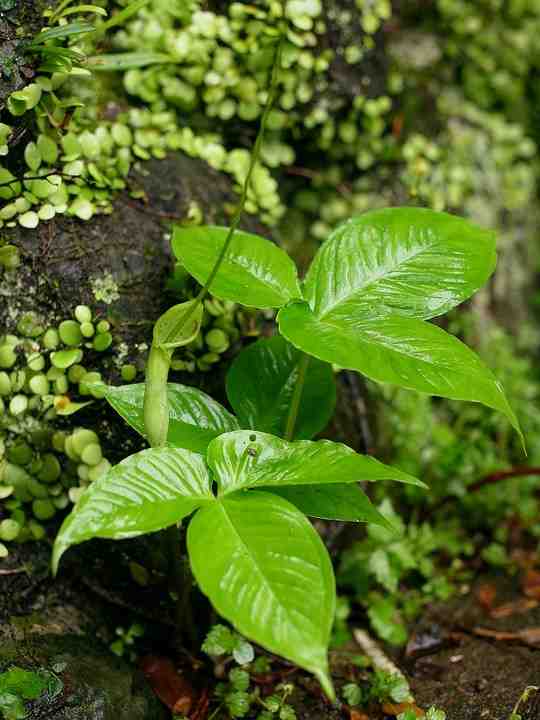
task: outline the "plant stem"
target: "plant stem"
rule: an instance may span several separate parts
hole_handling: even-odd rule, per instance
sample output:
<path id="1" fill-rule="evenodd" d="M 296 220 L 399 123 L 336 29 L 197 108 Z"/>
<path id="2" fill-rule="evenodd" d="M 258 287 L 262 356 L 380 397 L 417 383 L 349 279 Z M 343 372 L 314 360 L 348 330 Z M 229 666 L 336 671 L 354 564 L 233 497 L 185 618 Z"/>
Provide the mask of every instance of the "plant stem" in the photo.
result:
<path id="1" fill-rule="evenodd" d="M 277 92 L 277 85 L 281 63 L 282 51 L 284 40 L 283 34 L 278 43 L 274 60 L 267 102 L 261 120 L 259 129 L 251 155 L 247 174 L 243 184 L 241 197 L 220 253 L 208 278 L 196 297 L 193 306 L 184 318 L 186 323 L 196 309 L 198 302 L 202 302 L 210 290 L 211 285 L 217 274 L 221 265 L 225 258 L 234 234 L 238 227 L 242 217 L 253 172 L 259 158 L 267 123 Z"/>
<path id="2" fill-rule="evenodd" d="M 190 649 L 195 653 L 198 649 L 198 638 L 194 621 L 191 594 L 193 579 L 189 565 L 182 557 L 182 552 L 186 550 L 184 541 L 185 535 L 185 529 L 172 525 L 165 530 L 165 536 L 169 569 L 169 574 L 172 579 L 172 588 L 177 595 L 176 606 L 176 620 L 177 628 L 182 630 L 182 636 L 189 641 Z"/>
<path id="3" fill-rule="evenodd" d="M 298 370 L 298 374 L 290 406 L 286 424 L 285 437 L 286 440 L 291 441 L 293 437 L 300 406 L 301 399 L 306 377 L 307 369 L 309 364 L 310 356 L 305 353 L 301 353 L 301 356 L 297 366 Z"/>
<path id="4" fill-rule="evenodd" d="M 145 429 L 151 448 L 162 447 L 166 444 L 169 424 L 167 389 L 167 383 L 172 354 L 153 342 L 150 351 L 146 371 L 146 380 L 143 407 Z M 197 295 L 190 310 L 184 317 L 184 327 L 208 293 L 211 285 L 217 274 L 241 220 L 253 172 L 259 158 L 267 122 L 276 95 L 284 38 L 282 34 L 276 50 L 267 101 L 261 120 L 260 126 L 251 155 L 247 174 L 242 189 L 241 197 L 222 248 L 206 282 Z M 188 566 L 179 566 L 181 553 L 178 527 L 174 525 L 166 530 L 167 553 L 176 591 L 178 595 L 177 614 L 178 625 L 182 627 L 193 642 L 194 634 L 192 611 L 190 600 L 191 576 Z"/>
<path id="5" fill-rule="evenodd" d="M 509 719 L 510 720 L 516 716 L 518 716 L 518 711 L 523 703 L 527 702 L 531 694 L 540 691 L 540 688 L 536 686 L 527 686 L 518 700 L 515 705 Z"/>
<path id="6" fill-rule="evenodd" d="M 146 380 L 143 411 L 145 427 L 150 447 L 161 447 L 165 445 L 167 440 L 169 419 L 167 391 L 167 382 L 171 359 L 171 354 L 152 343 L 146 369 Z"/>
<path id="7" fill-rule="evenodd" d="M 146 383 L 143 407 L 145 427 L 151 447 L 158 447 L 165 444 L 168 430 L 168 414 L 166 388 L 171 356 L 152 342 L 146 374 Z M 249 168 L 243 185 L 241 197 L 222 248 L 206 282 L 197 295 L 192 306 L 184 317 L 184 327 L 208 293 L 211 285 L 226 255 L 234 234 L 241 220 L 253 171 L 259 158 L 268 119 L 277 91 L 277 86 L 281 64 L 282 50 L 285 36 L 283 34 L 278 43 L 274 60 L 267 101 L 262 117 L 256 140 L 251 154 Z"/>
<path id="8" fill-rule="evenodd" d="M 229 231 L 219 256 L 210 275 L 205 284 L 199 293 L 197 299 L 202 300 L 209 291 L 211 284 L 215 278 L 220 266 L 223 261 L 235 231 L 240 223 L 250 184 L 253 171 L 259 158 L 263 140 L 269 115 L 273 105 L 277 90 L 277 83 L 279 76 L 284 35 L 282 36 L 278 44 L 273 65 L 272 73 L 267 101 L 261 120 L 259 131 L 251 154 L 249 168 L 243 185 L 241 198 L 230 226 Z"/>

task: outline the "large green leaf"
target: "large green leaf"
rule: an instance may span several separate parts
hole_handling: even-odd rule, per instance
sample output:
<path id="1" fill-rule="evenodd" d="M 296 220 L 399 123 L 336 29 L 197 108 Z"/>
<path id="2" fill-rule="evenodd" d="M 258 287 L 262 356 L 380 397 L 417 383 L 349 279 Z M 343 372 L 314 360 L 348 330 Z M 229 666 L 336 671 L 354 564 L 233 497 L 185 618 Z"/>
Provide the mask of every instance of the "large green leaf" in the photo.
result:
<path id="1" fill-rule="evenodd" d="M 264 308 L 269 307 L 281 307 L 290 300 L 302 296 L 298 280 L 296 267 L 287 254 L 273 243 L 260 236 L 236 230 L 225 257 L 210 288 L 213 295 L 249 306 Z M 210 226 L 197 226 L 187 227 L 175 226 L 172 244 L 175 254 L 189 272 L 202 284 L 207 281 L 221 252 L 229 232 L 229 228 Z"/>
<path id="2" fill-rule="evenodd" d="M 174 524 L 202 505 L 215 502 L 211 489 L 211 482 L 205 462 L 200 455 L 186 450 L 174 448 L 157 448 L 142 451 L 128 457 L 91 484 L 62 525 L 55 542 L 52 563 L 54 572 L 56 572 L 60 558 L 69 547 L 95 537 L 118 539 L 127 538 L 159 530 Z"/>
<path id="3" fill-rule="evenodd" d="M 422 208 L 390 208 L 369 212 L 349 220 L 337 228 L 319 250 L 308 272 L 305 283 L 305 296 L 317 318 L 330 321 L 389 314 L 427 319 L 443 314 L 468 298 L 485 283 L 495 268 L 496 260 L 494 234 L 458 217 Z"/>
<path id="4" fill-rule="evenodd" d="M 371 457 L 360 455 L 345 445 L 326 440 L 289 442 L 265 433 L 250 431 L 237 431 L 221 435 L 209 444 L 207 454 L 208 464 L 214 473 L 221 496 L 243 488 L 269 486 L 339 484 L 366 481 L 393 480 L 410 484 L 423 485 L 420 481 L 404 472 L 384 464 Z"/>
<path id="5" fill-rule="evenodd" d="M 280 330 L 287 339 L 299 348 L 323 360 L 332 361 L 343 367 L 359 371 L 373 380 L 452 399 L 479 402 L 503 413 L 520 434 L 519 424 L 505 396 L 502 386 L 475 353 L 457 339 L 433 324 L 407 317 L 388 317 L 369 320 L 351 317 L 325 321 L 317 318 L 306 303 L 294 303 L 281 310 L 278 317 Z"/>
<path id="6" fill-rule="evenodd" d="M 193 573 L 201 589 L 208 597 L 217 611 L 243 634 L 272 652 L 283 656 L 316 675 L 330 698 L 335 697 L 328 671 L 327 650 L 335 609 L 335 585 L 331 563 L 321 539 L 303 514 L 287 501 L 269 493 L 238 493 L 202 509 L 195 515 L 188 528 L 187 542 Z"/>
<path id="7" fill-rule="evenodd" d="M 280 436 L 284 436 L 292 398 L 298 378 L 298 364 L 302 354 L 282 337 L 277 336 L 267 339 L 262 339 L 243 350 L 234 361 L 227 375 L 226 387 L 228 399 L 243 427 L 255 429 Z M 309 439 L 326 427 L 334 411 L 336 396 L 334 376 L 331 366 L 312 357 L 307 368 L 293 439 Z"/>
<path id="8" fill-rule="evenodd" d="M 333 484 L 326 485 L 267 487 L 266 491 L 277 494 L 292 503 L 300 510 L 311 517 L 322 519 L 370 523 L 379 525 L 391 531 L 397 532 L 394 527 L 371 502 L 364 492 L 355 484 Z"/>
<path id="9" fill-rule="evenodd" d="M 196 388 L 170 383 L 167 385 L 169 406 L 169 424 L 167 441 L 170 446 L 179 447 L 198 452 L 204 453 L 210 441 L 223 433 L 238 429 L 239 425 L 235 417 L 209 396 Z M 145 384 L 131 384 L 119 387 L 99 385 L 109 403 L 136 431 L 145 436 L 143 408 Z"/>

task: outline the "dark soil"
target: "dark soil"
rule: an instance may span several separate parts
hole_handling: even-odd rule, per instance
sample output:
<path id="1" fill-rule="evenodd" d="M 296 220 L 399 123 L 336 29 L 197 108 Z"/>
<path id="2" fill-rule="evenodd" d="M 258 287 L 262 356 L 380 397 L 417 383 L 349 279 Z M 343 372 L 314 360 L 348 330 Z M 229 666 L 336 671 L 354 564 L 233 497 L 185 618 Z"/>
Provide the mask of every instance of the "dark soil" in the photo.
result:
<path id="1" fill-rule="evenodd" d="M 540 643 L 535 646 L 528 646 L 521 641 L 485 638 L 477 634 L 484 631 L 513 632 L 540 627 L 540 605 L 520 611 L 516 601 L 523 601 L 516 579 L 500 577 L 479 580 L 469 595 L 457 598 L 445 605 L 433 608 L 427 612 L 415 629 L 408 648 L 414 656 L 403 664 L 408 675 L 418 704 L 425 708 L 435 704 L 446 711 L 448 720 L 507 720 L 526 686 L 540 686 Z M 517 610 L 506 617 L 494 618 L 478 601 L 479 592 L 487 584 L 496 590 L 496 599 L 494 607 L 506 605 L 509 609 L 514 606 Z M 540 693 L 534 695 L 520 709 L 523 720 L 540 720 Z M 431 649 L 414 653 L 414 645 L 431 645 Z"/>
<path id="2" fill-rule="evenodd" d="M 48 3 L 38 0 L 0 0 L 0 110 L 2 109 L 7 98 L 13 91 L 20 89 L 32 79 L 35 73 L 32 64 L 31 58 L 23 52 L 24 42 L 34 36 L 40 29 L 42 25 L 42 11 Z"/>
<path id="3" fill-rule="evenodd" d="M 207 224 L 227 224 L 223 206 L 235 200 L 229 179 L 200 161 L 175 152 L 163 160 L 152 160 L 130 173 L 130 188 L 144 192 L 143 200 L 132 200 L 127 192 L 117 195 L 112 215 L 98 215 L 88 222 L 61 216 L 30 230 L 18 227 L 2 230 L 1 236 L 7 242 L 12 242 L 23 251 L 24 262 L 15 275 L 16 285 L 7 289 L 7 280 L 3 279 L 3 294 L 8 296 L 8 306 L 1 325 L 11 331 L 10 317 L 15 318 L 19 310 L 41 311 L 47 316 L 68 316 L 79 302 L 97 306 L 90 286 L 93 278 L 110 272 L 118 286 L 120 299 L 109 306 L 99 305 L 115 322 L 115 338 L 119 331 L 123 340 L 141 342 L 148 337 L 152 324 L 166 306 L 167 298 L 162 289 L 173 264 L 170 256 L 167 228 L 173 221 L 182 223 L 192 202 L 199 204 Z M 243 225 L 247 229 L 264 232 L 264 227 L 248 217 Z"/>
<path id="4" fill-rule="evenodd" d="M 516 580 L 501 576 L 480 579 L 468 594 L 454 598 L 451 602 L 430 608 L 413 629 L 408 647 L 395 659 L 409 679 L 418 707 L 427 710 L 432 704 L 446 711 L 448 720 L 507 720 L 527 685 L 540 685 L 540 647 L 513 640 L 499 640 L 479 636 L 478 632 L 513 632 L 540 627 L 540 605 L 522 608 L 516 603 L 524 600 Z M 58 580 L 53 583 L 48 574 L 49 548 L 45 544 L 24 546 L 13 552 L 2 569 L 21 571 L 0 576 L 0 637 L 4 648 L 14 632 L 22 636 L 49 635 L 57 641 L 59 636 L 89 638 L 88 653 L 92 660 L 107 665 L 107 646 L 114 637 L 114 626 L 141 620 L 147 626 L 147 636 L 143 639 L 142 652 L 164 654 L 183 664 L 189 656 L 174 649 L 171 608 L 163 599 L 163 585 L 140 588 L 130 582 L 126 567 L 130 558 L 137 557 L 143 564 L 149 549 L 135 541 L 118 543 L 109 551 L 110 543 L 102 542 L 81 547 L 89 551 L 83 558 L 81 548 L 74 550 Z M 280 679 L 293 682 L 295 690 L 290 700 L 300 720 L 349 720 L 350 712 L 344 708 L 330 707 L 313 678 L 274 663 L 276 677 L 260 684 L 261 694 L 270 694 Z M 497 591 L 493 608 L 504 606 L 516 609 L 504 617 L 496 617 L 477 600 L 486 583 Z M 523 720 L 540 720 L 540 694 L 534 695 L 519 708 Z M 194 666 L 190 671 L 195 686 L 203 687 L 214 684 L 210 666 Z M 339 661 L 334 670 L 337 687 L 352 679 Z M 117 557 L 117 582 L 109 588 L 113 555 Z M 368 714 L 369 720 L 381 720 L 386 717 L 379 708 L 371 708 Z M 58 715 L 68 720 L 79 715 Z M 162 602 L 154 602 L 161 594 Z"/>

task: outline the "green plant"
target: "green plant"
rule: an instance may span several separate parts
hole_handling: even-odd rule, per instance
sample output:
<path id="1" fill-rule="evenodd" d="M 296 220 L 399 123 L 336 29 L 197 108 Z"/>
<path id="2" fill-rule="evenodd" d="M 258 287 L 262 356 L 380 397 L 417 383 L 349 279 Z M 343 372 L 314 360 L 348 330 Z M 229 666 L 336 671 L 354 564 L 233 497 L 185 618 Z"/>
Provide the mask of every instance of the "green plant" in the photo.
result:
<path id="1" fill-rule="evenodd" d="M 439 315 L 471 295 L 487 278 L 494 266 L 493 237 L 460 219 L 420 209 L 394 209 L 368 213 L 341 226 L 320 249 L 301 289 L 293 263 L 281 250 L 260 237 L 238 231 L 224 244 L 231 232 L 224 228 L 180 228 L 175 233 L 172 246 L 190 273 L 220 298 L 256 307 L 280 307 L 278 327 L 296 349 L 280 338 L 260 341 L 237 359 L 229 374 L 227 389 L 236 417 L 196 389 L 165 384 L 174 347 L 190 342 L 199 329 L 202 306 L 196 299 L 170 309 L 156 324 L 146 385 L 102 389 L 110 403 L 155 446 L 126 459 L 89 488 L 62 527 L 55 544 L 54 567 L 67 547 L 95 536 L 119 538 L 167 528 L 197 510 L 188 530 L 188 549 L 195 578 L 221 614 L 248 637 L 317 674 L 329 695 L 333 693 L 327 670 L 326 648 L 334 615 L 335 595 L 333 573 L 324 548 L 304 515 L 388 524 L 355 483 L 388 479 L 419 485 L 419 480 L 334 442 L 306 440 L 325 425 L 331 412 L 331 369 L 319 360 L 333 361 L 376 379 L 435 394 L 481 402 L 504 412 L 516 429 L 520 428 L 495 377 L 467 347 L 425 319 Z M 314 399 L 322 392 L 324 404 Z M 255 377 L 249 367 L 259 368 Z"/>
<path id="2" fill-rule="evenodd" d="M 43 539 L 46 534 L 46 525 L 54 516 L 76 500 L 86 485 L 111 467 L 104 455 L 99 436 L 88 428 L 74 425 L 66 429 L 66 419 L 73 420 L 76 413 L 101 396 L 88 386 L 102 377 L 95 369 L 98 357 L 107 357 L 112 341 L 109 322 L 94 315 L 87 305 L 78 305 L 71 316 L 48 327 L 45 317 L 33 311 L 13 313 L 14 333 L 0 335 L 0 541 L 8 543 Z M 19 256 L 8 253 L 5 258 L 11 266 Z M 4 546 L 1 555 L 6 556 L 9 550 Z M 5 245 L 2 249 L 12 250 L 13 246 Z"/>
<path id="3" fill-rule="evenodd" d="M 240 665 L 245 665 L 252 662 L 255 656 L 253 646 L 240 635 L 232 631 L 224 625 L 217 624 L 210 629 L 201 648 L 205 653 L 212 657 L 216 658 L 224 656 L 230 656 Z"/>
<path id="4" fill-rule="evenodd" d="M 227 666 L 233 661 L 242 668 L 235 667 L 227 672 L 227 682 L 219 682 L 214 692 L 214 697 L 218 704 L 214 711 L 210 714 L 210 718 L 218 717 L 223 710 L 230 717 L 243 717 L 250 711 L 258 710 L 257 720 L 296 720 L 295 710 L 286 702 L 295 687 L 289 683 L 280 683 L 275 686 L 271 695 L 261 694 L 260 689 L 253 681 L 253 674 L 267 673 L 271 672 L 271 663 L 267 654 L 260 654 L 256 657 L 254 648 L 245 638 L 223 625 L 215 625 L 209 630 L 201 649 L 214 660 L 214 673 L 216 677 L 224 678 Z"/>
<path id="5" fill-rule="evenodd" d="M 262 237 L 237 230 L 275 95 L 283 41 L 279 41 L 269 94 L 249 165 L 239 207 L 229 227 L 176 227 L 172 247 L 187 272 L 203 286 L 195 298 L 168 309 L 155 323 L 145 385 L 98 389 L 132 426 L 146 436 L 152 448 L 130 456 L 89 487 L 62 526 L 55 543 L 52 565 L 56 573 L 61 556 L 69 547 L 93 537 L 126 538 L 171 527 L 174 540 L 176 524 L 194 513 L 186 535 L 193 576 L 219 612 L 247 637 L 316 674 L 329 698 L 335 696 L 328 669 L 327 648 L 335 613 L 335 584 L 332 567 L 324 545 L 305 516 L 366 522 L 392 527 L 357 485 L 358 481 L 392 480 L 422 486 L 416 478 L 338 443 L 309 439 L 326 425 L 335 404 L 331 363 L 363 373 L 371 379 L 450 398 L 480 402 L 504 413 L 519 434 L 519 424 L 497 380 L 471 350 L 428 320 L 443 314 L 472 295 L 488 278 L 495 266 L 494 236 L 457 217 L 412 207 L 369 212 L 338 227 L 321 247 L 301 285 L 294 262 L 282 250 Z M 175 349 L 191 343 L 201 328 L 203 301 L 211 289 L 216 298 L 258 308 L 279 308 L 277 321 L 281 337 L 260 341 L 237 359 L 227 380 L 228 397 L 237 417 L 197 389 L 166 384 Z"/>
<path id="6" fill-rule="evenodd" d="M 446 720 L 446 713 L 442 710 L 434 706 L 430 707 L 425 715 L 426 720 Z M 405 712 L 401 713 L 397 716 L 397 720 L 414 720 L 418 717 L 416 713 L 412 710 L 407 709 Z"/>
<path id="7" fill-rule="evenodd" d="M 32 671 L 14 666 L 4 672 L 0 673 L 0 715 L 5 720 L 22 720 L 27 717 L 25 702 L 39 698 L 46 691 L 51 699 L 61 692 L 63 685 L 60 679 L 55 675 L 47 671 Z"/>
<path id="8" fill-rule="evenodd" d="M 464 572 L 459 558 L 471 556 L 474 552 L 474 543 L 466 538 L 464 530 L 453 518 L 437 525 L 426 522 L 418 523 L 412 520 L 406 524 L 395 511 L 390 501 L 387 497 L 378 507 L 381 512 L 399 531 L 398 535 L 378 526 L 370 525 L 367 529 L 366 537 L 347 548 L 341 555 L 338 576 L 338 585 L 353 590 L 355 600 L 365 607 L 373 629 L 384 640 L 395 645 L 405 644 L 407 637 L 406 622 L 414 619 L 426 604 L 432 601 L 447 599 L 454 591 L 454 576 L 461 578 Z M 440 556 L 447 556 L 450 567 L 445 568 Z"/>
<path id="9" fill-rule="evenodd" d="M 540 688 L 536 686 L 527 686 L 516 703 L 508 720 L 522 720 L 522 715 L 518 712 L 523 704 L 524 704 L 529 700 L 530 696 L 540 691 Z"/>
<path id="10" fill-rule="evenodd" d="M 352 706 L 364 706 L 373 701 L 377 701 L 381 703 L 389 701 L 397 703 L 407 702 L 411 700 L 411 694 L 409 686 L 406 679 L 400 675 L 390 673 L 386 671 L 376 670 L 371 679 L 369 686 L 362 688 L 356 683 L 348 683 L 342 687 L 342 694 L 345 701 Z"/>
<path id="11" fill-rule="evenodd" d="M 115 631 L 118 638 L 112 642 L 109 647 L 114 654 L 120 657 L 125 655 L 133 662 L 135 661 L 136 657 L 134 646 L 138 638 L 144 636 L 145 631 L 143 626 L 138 623 L 132 623 L 127 629 L 123 627 L 117 627 Z"/>
<path id="12" fill-rule="evenodd" d="M 287 701 L 294 689 L 294 685 L 287 683 L 281 683 L 276 686 L 272 694 L 262 698 L 259 688 L 252 686 L 249 672 L 239 668 L 234 668 L 228 673 L 227 682 L 218 683 L 214 695 L 218 705 L 209 717 L 209 720 L 220 716 L 221 711 L 226 711 L 228 718 L 235 718 L 244 717 L 251 711 L 257 710 L 257 720 L 296 720 L 296 714 L 293 708 Z"/>

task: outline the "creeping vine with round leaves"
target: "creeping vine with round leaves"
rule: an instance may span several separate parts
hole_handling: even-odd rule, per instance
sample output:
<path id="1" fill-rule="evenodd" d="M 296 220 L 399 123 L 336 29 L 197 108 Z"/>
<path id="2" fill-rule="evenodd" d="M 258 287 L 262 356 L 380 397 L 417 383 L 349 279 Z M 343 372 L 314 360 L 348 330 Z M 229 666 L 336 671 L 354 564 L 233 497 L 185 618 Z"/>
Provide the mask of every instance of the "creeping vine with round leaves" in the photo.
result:
<path id="1" fill-rule="evenodd" d="M 322 245 L 302 283 L 292 260 L 279 248 L 263 237 L 237 230 L 242 211 L 242 202 L 230 227 L 176 227 L 171 245 L 178 259 L 203 288 L 195 300 L 173 307 L 156 322 L 145 385 L 100 388 L 109 402 L 126 421 L 150 441 L 151 448 L 128 457 L 89 487 L 58 532 L 53 555 L 54 571 L 68 547 L 95 537 L 126 538 L 173 527 L 191 515 L 186 542 L 195 580 L 219 613 L 250 639 L 315 674 L 330 699 L 335 697 L 327 662 L 327 650 L 335 609 L 335 581 L 328 553 L 306 516 L 389 525 L 357 484 L 386 480 L 422 485 L 418 479 L 336 442 L 311 440 L 327 424 L 336 403 L 332 364 L 362 373 L 373 380 L 452 399 L 479 402 L 503 413 L 521 436 L 519 424 L 496 377 L 467 346 L 430 321 L 472 296 L 488 279 L 496 266 L 494 235 L 458 217 L 419 208 L 392 208 L 365 213 L 340 225 Z M 198 389 L 166 383 L 173 349 L 189 342 L 199 330 L 202 300 L 210 288 L 213 296 L 255 308 L 278 308 L 278 334 L 242 350 L 228 373 L 226 390 L 234 415 Z M 255 164 L 266 124 L 264 115 L 251 162 Z M 272 86 L 279 66 L 278 49 Z"/>

